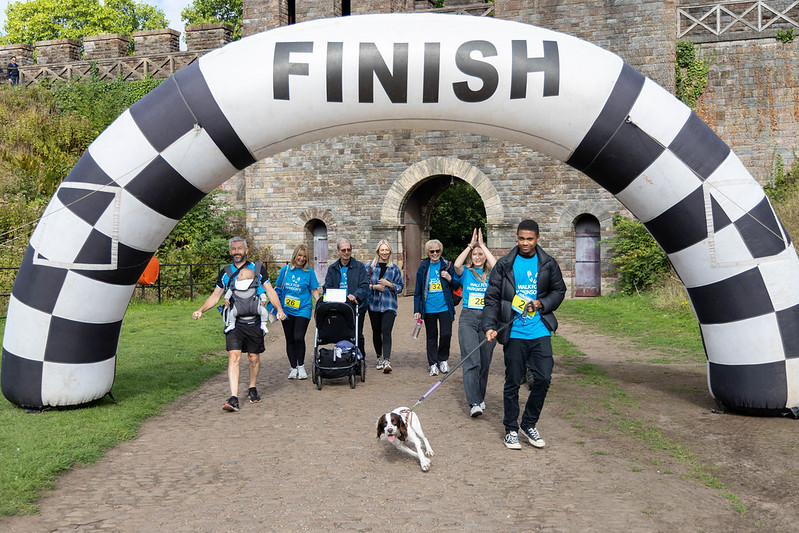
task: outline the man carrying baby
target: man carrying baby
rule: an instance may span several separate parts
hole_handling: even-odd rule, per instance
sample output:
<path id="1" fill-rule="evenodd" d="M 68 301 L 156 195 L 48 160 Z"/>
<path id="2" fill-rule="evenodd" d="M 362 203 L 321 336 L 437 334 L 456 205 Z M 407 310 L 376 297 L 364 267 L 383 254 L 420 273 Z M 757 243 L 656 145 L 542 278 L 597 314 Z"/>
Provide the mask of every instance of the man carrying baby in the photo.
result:
<path id="1" fill-rule="evenodd" d="M 257 316 L 248 320 L 244 317 L 237 320 L 236 327 L 225 333 L 226 337 L 226 349 L 229 355 L 228 374 L 231 396 L 222 407 L 224 411 L 235 412 L 239 410 L 238 392 L 241 354 L 247 352 L 249 360 L 249 381 L 248 398 L 251 403 L 259 403 L 261 399 L 256 388 L 257 375 L 260 369 L 260 355 L 265 348 L 259 317 Z M 277 317 L 280 321 L 285 319 L 280 300 L 270 282 L 266 266 L 258 262 L 254 263 L 247 259 L 248 248 L 245 238 L 235 237 L 229 241 L 229 252 L 234 262 L 223 269 L 217 280 L 215 289 L 205 302 L 191 316 L 197 321 L 203 313 L 213 308 L 224 294 L 233 284 L 240 273 L 245 269 L 252 270 L 265 291 L 267 297 L 277 311 Z"/>

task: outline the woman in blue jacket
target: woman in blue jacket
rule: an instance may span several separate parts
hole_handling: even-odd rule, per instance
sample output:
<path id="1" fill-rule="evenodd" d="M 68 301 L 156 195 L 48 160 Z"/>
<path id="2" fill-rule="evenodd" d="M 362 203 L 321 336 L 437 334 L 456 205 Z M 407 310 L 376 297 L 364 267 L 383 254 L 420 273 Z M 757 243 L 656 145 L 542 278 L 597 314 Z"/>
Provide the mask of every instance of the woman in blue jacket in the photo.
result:
<path id="1" fill-rule="evenodd" d="M 424 248 L 428 257 L 422 261 L 417 272 L 414 299 L 414 316 L 416 320 L 423 319 L 425 324 L 427 356 L 430 367 L 430 376 L 436 376 L 440 371 L 446 374 L 449 370 L 448 363 L 454 316 L 453 290 L 459 285 L 454 281 L 455 273 L 453 265 L 442 257 L 443 246 L 440 241 L 434 239 L 426 242 Z"/>

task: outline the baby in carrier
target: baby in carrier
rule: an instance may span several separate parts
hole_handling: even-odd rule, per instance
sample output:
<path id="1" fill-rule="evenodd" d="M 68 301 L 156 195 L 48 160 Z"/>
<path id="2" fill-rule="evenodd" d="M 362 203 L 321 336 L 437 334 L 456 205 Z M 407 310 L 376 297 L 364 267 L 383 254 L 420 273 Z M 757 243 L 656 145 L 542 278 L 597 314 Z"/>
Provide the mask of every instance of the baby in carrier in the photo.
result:
<path id="1" fill-rule="evenodd" d="M 235 328 L 237 318 L 243 319 L 260 317 L 261 327 L 265 335 L 268 331 L 267 327 L 268 313 L 264 306 L 267 299 L 265 290 L 256 278 L 255 273 L 251 268 L 242 267 L 230 288 L 225 292 L 225 303 L 228 307 L 226 325 L 224 332 L 227 333 Z"/>

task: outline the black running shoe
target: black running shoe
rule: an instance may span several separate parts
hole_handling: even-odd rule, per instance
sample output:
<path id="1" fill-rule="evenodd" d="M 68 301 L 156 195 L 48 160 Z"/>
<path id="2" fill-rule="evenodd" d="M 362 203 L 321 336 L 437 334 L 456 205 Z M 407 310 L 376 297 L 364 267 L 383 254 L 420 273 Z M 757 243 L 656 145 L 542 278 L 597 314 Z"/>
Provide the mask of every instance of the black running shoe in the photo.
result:
<path id="1" fill-rule="evenodd" d="M 224 411 L 236 412 L 240 410 L 238 398 L 235 396 L 231 396 L 226 402 L 223 406 Z"/>
<path id="2" fill-rule="evenodd" d="M 257 391 L 255 387 L 251 387 L 248 391 L 248 398 L 251 404 L 252 403 L 259 403 L 261 402 L 261 398 Z"/>

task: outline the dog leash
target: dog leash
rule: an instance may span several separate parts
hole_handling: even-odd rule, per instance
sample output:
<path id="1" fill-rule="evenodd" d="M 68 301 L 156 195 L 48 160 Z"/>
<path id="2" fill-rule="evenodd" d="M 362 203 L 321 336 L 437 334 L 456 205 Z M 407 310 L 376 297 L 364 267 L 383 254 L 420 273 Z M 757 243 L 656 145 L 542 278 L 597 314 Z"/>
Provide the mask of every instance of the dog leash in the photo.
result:
<path id="1" fill-rule="evenodd" d="M 416 402 L 409 410 L 410 412 L 423 401 L 451 375 L 485 344 L 491 342 L 484 338 L 471 352 L 461 359 L 461 361 L 439 380 L 423 395 Z M 511 326 L 517 319 L 526 314 L 527 313 L 520 313 L 509 323 L 497 330 L 497 337 L 500 332 Z"/>

